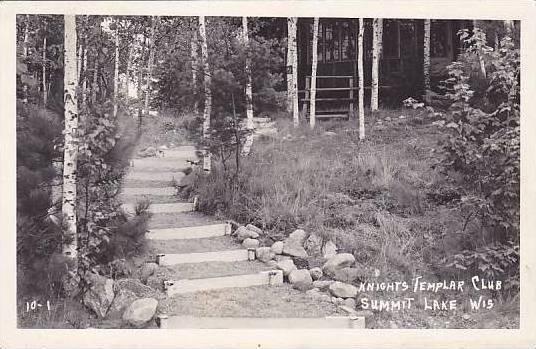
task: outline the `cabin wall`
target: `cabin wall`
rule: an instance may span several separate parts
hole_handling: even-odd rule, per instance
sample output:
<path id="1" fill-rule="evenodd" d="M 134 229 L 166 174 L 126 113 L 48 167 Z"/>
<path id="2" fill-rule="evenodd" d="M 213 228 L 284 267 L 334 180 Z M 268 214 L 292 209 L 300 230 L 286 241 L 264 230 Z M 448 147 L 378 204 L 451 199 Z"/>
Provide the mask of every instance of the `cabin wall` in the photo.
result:
<path id="1" fill-rule="evenodd" d="M 421 95 L 423 87 L 423 36 L 424 21 L 408 19 L 400 20 L 384 19 L 384 45 L 382 57 L 380 63 L 380 84 L 384 90 L 384 95 L 393 93 L 393 98 L 397 99 Z M 432 44 L 431 70 L 432 84 L 435 86 L 446 77 L 446 66 L 454 60 L 459 51 L 460 44 L 456 32 L 463 27 L 468 27 L 470 21 L 450 20 L 439 20 L 432 23 Z M 331 58 L 335 57 L 337 61 L 328 61 L 319 54 L 318 75 L 353 76 L 355 86 L 357 86 L 357 45 L 358 19 L 339 18 L 335 19 L 321 19 L 321 24 L 331 28 L 336 22 L 338 27 L 350 28 L 352 32 L 348 41 L 354 41 L 351 45 L 343 44 L 346 34 L 339 34 L 339 42 L 330 46 L 339 48 L 339 54 L 328 54 Z M 305 89 L 305 77 L 311 74 L 311 60 L 312 18 L 299 18 L 298 37 L 299 72 L 298 85 L 300 90 Z M 364 83 L 366 88 L 371 86 L 372 52 L 372 19 L 365 19 L 364 45 L 365 49 L 364 68 Z M 327 55 L 326 49 L 322 50 L 322 35 L 330 38 L 334 35 L 326 30 L 319 35 L 319 50 Z M 331 86 L 329 81 L 322 82 L 327 88 L 338 83 L 335 79 Z M 350 47 L 355 51 L 353 55 L 343 54 Z M 344 33 L 345 29 L 338 32 Z"/>

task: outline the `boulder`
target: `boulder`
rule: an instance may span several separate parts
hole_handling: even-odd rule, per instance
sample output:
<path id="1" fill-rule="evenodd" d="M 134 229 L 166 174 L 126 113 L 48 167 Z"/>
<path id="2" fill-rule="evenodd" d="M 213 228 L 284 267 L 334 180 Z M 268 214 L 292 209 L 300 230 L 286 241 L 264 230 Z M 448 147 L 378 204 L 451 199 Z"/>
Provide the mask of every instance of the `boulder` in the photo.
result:
<path id="1" fill-rule="evenodd" d="M 267 262 L 271 260 L 275 257 L 275 253 L 272 252 L 270 247 L 260 247 L 256 249 L 256 259 L 257 259 L 262 262 Z"/>
<path id="2" fill-rule="evenodd" d="M 134 293 L 138 298 L 150 297 L 154 296 L 156 292 L 155 289 L 143 284 L 140 280 L 136 279 L 121 279 L 116 281 L 114 285 L 114 289 L 116 293 L 121 290 L 128 290 Z"/>
<path id="3" fill-rule="evenodd" d="M 313 281 L 313 286 L 321 290 L 327 290 L 332 283 L 334 283 L 335 282 L 331 280 L 327 280 L 325 281 Z"/>
<path id="4" fill-rule="evenodd" d="M 289 260 L 284 260 L 277 262 L 277 269 L 279 269 L 283 271 L 283 275 L 286 276 L 288 276 L 292 271 L 297 269 L 292 259 L 287 259 Z"/>
<path id="5" fill-rule="evenodd" d="M 138 298 L 135 293 L 127 289 L 120 289 L 115 295 L 113 302 L 108 310 L 107 315 L 107 319 L 119 319 L 126 308 L 131 304 Z"/>
<path id="6" fill-rule="evenodd" d="M 348 298 L 344 300 L 344 305 L 351 309 L 355 311 L 356 307 L 356 302 L 354 298 Z"/>
<path id="7" fill-rule="evenodd" d="M 335 280 L 344 282 L 348 283 L 352 283 L 360 278 L 360 272 L 357 268 L 347 267 L 341 269 L 335 270 L 333 277 Z"/>
<path id="8" fill-rule="evenodd" d="M 283 253 L 284 243 L 281 241 L 277 241 L 273 243 L 271 247 L 272 252 L 278 255 L 282 254 Z"/>
<path id="9" fill-rule="evenodd" d="M 96 313 L 98 317 L 103 318 L 105 317 L 107 312 L 115 297 L 114 288 L 114 282 L 113 280 L 94 273 L 86 273 L 85 279 L 89 287 L 83 298 L 83 303 L 89 308 Z"/>
<path id="10" fill-rule="evenodd" d="M 290 272 L 288 276 L 288 279 L 291 284 L 297 284 L 301 283 L 306 284 L 310 284 L 312 288 L 312 281 L 313 281 L 308 270 L 304 269 L 295 269 Z"/>
<path id="11" fill-rule="evenodd" d="M 246 238 L 242 243 L 243 247 L 248 248 L 255 248 L 259 247 L 260 242 L 259 241 L 259 240 L 251 238 Z"/>
<path id="12" fill-rule="evenodd" d="M 322 238 L 319 236 L 315 234 L 311 234 L 305 241 L 304 243 L 304 247 L 306 251 L 310 254 L 314 255 L 318 255 L 321 253 L 322 243 Z"/>
<path id="13" fill-rule="evenodd" d="M 150 146 L 140 151 L 139 150 L 138 155 L 140 157 L 151 157 L 155 156 L 157 151 L 155 147 Z"/>
<path id="14" fill-rule="evenodd" d="M 313 280 L 318 280 L 323 276 L 323 272 L 322 272 L 321 268 L 317 267 L 310 269 L 309 272 Z"/>
<path id="15" fill-rule="evenodd" d="M 329 290 L 332 295 L 336 297 L 345 298 L 352 298 L 356 296 L 357 294 L 357 289 L 355 286 L 348 284 L 342 282 L 336 281 L 329 286 Z"/>
<path id="16" fill-rule="evenodd" d="M 248 224 L 247 226 L 246 224 L 246 229 L 247 229 L 258 234 L 258 235 L 262 235 L 263 233 L 263 231 L 259 228 L 252 224 Z"/>
<path id="17" fill-rule="evenodd" d="M 301 229 L 297 229 L 289 235 L 287 239 L 285 239 L 282 253 L 289 256 L 305 258 L 309 256 L 303 246 L 307 235 L 305 231 Z"/>
<path id="18" fill-rule="evenodd" d="M 322 269 L 325 274 L 331 277 L 335 274 L 336 270 L 342 269 L 343 268 L 348 267 L 355 263 L 355 258 L 352 254 L 346 253 L 340 253 L 342 254 L 337 254 L 329 259 L 323 266 Z"/>
<path id="19" fill-rule="evenodd" d="M 271 268 L 276 269 L 277 269 L 277 266 L 278 262 L 274 260 L 270 260 L 265 263 L 265 264 Z"/>
<path id="20" fill-rule="evenodd" d="M 123 314 L 122 319 L 129 324 L 135 327 L 141 327 L 152 319 L 155 314 L 158 303 L 157 299 L 151 298 L 143 298 L 135 301 L 131 304 L 127 308 Z"/>
<path id="21" fill-rule="evenodd" d="M 297 229 L 289 235 L 287 239 L 284 241 L 291 241 L 295 242 L 301 246 L 303 246 L 304 243 L 306 238 L 307 238 L 307 234 L 304 230 L 300 229 Z"/>
<path id="22" fill-rule="evenodd" d="M 283 254 L 290 256 L 304 258 L 308 257 L 308 255 L 305 249 L 301 246 L 294 243 L 289 243 L 285 241 L 283 249 Z"/>
<path id="23" fill-rule="evenodd" d="M 251 230 L 250 230 L 243 226 L 241 226 L 237 228 L 233 234 L 238 240 L 242 242 L 243 241 L 249 238 L 252 239 L 257 239 L 259 236 L 259 234 Z"/>
<path id="24" fill-rule="evenodd" d="M 295 289 L 300 291 L 305 292 L 312 289 L 313 288 L 312 283 L 304 282 L 297 282 L 292 285 L 292 287 Z"/>
<path id="25" fill-rule="evenodd" d="M 337 253 L 337 248 L 334 242 L 330 240 L 329 240 L 323 246 L 321 251 L 324 258 L 329 259 L 336 255 Z"/>
<path id="26" fill-rule="evenodd" d="M 147 279 L 148 281 L 149 277 L 153 275 L 158 267 L 158 264 L 153 262 L 149 262 L 142 265 L 138 272 L 139 278 L 142 283 L 147 284 Z"/>
<path id="27" fill-rule="evenodd" d="M 281 255 L 276 255 L 274 259 L 278 262 L 286 260 L 291 260 L 293 259 L 289 256 Z"/>

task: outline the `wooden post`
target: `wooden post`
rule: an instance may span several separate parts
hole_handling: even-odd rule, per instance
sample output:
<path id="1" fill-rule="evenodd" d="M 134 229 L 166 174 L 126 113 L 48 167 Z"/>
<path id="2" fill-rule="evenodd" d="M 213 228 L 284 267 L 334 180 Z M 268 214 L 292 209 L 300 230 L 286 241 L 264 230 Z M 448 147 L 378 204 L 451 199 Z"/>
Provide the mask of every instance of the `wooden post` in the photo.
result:
<path id="1" fill-rule="evenodd" d="M 349 106 L 349 119 L 354 117 L 354 100 L 353 102 L 354 94 L 354 89 L 353 91 L 354 85 L 354 81 L 353 77 L 350 77 L 349 80 L 349 89 L 350 87 L 349 93 L 349 97 L 350 101 Z"/>
<path id="2" fill-rule="evenodd" d="M 310 77 L 306 77 L 305 90 L 305 95 L 302 107 L 302 114 L 303 118 L 306 118 L 307 116 L 308 111 L 308 107 L 307 103 L 309 103 L 310 95 L 310 86 L 311 82 Z"/>

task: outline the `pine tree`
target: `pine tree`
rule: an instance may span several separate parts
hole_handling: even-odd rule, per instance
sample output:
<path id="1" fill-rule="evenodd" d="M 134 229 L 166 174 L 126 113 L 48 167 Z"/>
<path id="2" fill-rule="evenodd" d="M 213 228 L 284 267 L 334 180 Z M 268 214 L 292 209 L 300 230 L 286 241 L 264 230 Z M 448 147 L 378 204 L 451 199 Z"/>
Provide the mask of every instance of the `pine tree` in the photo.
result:
<path id="1" fill-rule="evenodd" d="M 364 69 L 363 65 L 364 53 L 363 37 L 364 33 L 364 19 L 360 17 L 359 22 L 358 45 L 358 102 L 359 126 L 359 139 L 362 140 L 365 138 L 365 132 L 364 109 Z"/>
<path id="2" fill-rule="evenodd" d="M 312 54 L 311 84 L 310 109 L 310 125 L 311 129 L 314 129 L 316 121 L 316 91 L 318 56 L 318 35 L 319 21 L 319 17 L 315 17 L 313 23 L 313 31 Z"/>
<path id="3" fill-rule="evenodd" d="M 77 216 L 76 212 L 77 196 L 77 170 L 78 138 L 77 134 L 78 124 L 78 115 L 76 89 L 78 81 L 76 62 L 77 64 L 77 57 L 76 50 L 77 46 L 76 21 L 74 15 L 64 15 L 65 24 L 64 35 L 65 39 L 64 48 L 64 99 L 65 103 L 64 110 L 65 121 L 64 138 L 63 183 L 62 212 L 66 223 L 65 240 L 63 247 L 63 254 L 67 257 L 73 259 L 75 266 L 78 252 L 77 229 Z"/>

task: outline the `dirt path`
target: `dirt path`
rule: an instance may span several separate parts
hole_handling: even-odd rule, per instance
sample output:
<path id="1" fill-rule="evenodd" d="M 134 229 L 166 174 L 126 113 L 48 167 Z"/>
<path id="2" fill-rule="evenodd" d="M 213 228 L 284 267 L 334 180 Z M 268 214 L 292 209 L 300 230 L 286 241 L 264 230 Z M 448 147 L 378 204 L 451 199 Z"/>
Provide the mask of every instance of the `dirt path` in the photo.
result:
<path id="1" fill-rule="evenodd" d="M 181 170 L 188 166 L 186 160 L 195 160 L 196 156 L 192 146 L 167 150 L 163 158 L 134 159 L 131 169 L 126 179 L 123 197 L 125 204 L 130 205 L 145 197 L 153 202 L 150 209 L 155 212 L 149 226 L 149 254 L 147 258 L 159 261 L 159 267 L 147 282 L 150 286 L 159 289 L 163 294 L 158 307 L 158 314 L 164 314 L 169 317 L 178 316 L 210 317 L 311 318 L 323 318 L 329 316 L 346 316 L 329 301 L 320 301 L 292 288 L 289 284 L 280 282 L 270 285 L 274 279 L 270 279 L 274 274 L 268 275 L 272 269 L 267 265 L 258 261 L 247 259 L 247 251 L 229 235 L 230 226 L 225 223 L 191 210 L 193 205 L 172 206 L 181 201 L 174 195 L 174 188 L 170 186 L 172 179 L 179 180 L 183 176 Z M 190 259 L 196 263 L 188 263 Z"/>

